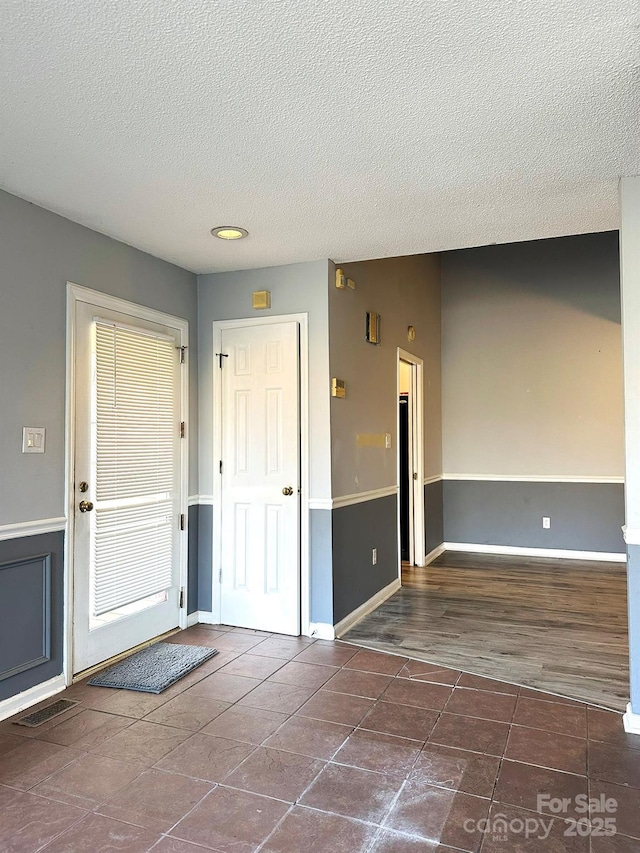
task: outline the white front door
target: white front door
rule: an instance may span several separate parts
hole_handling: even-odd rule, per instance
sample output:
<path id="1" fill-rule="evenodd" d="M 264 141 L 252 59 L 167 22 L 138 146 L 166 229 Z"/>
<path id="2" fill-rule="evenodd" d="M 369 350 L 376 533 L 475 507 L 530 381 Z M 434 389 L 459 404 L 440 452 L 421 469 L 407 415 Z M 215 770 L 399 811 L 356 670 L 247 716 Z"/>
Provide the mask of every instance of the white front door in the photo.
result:
<path id="1" fill-rule="evenodd" d="M 225 624 L 297 635 L 300 631 L 300 499 L 299 332 L 298 322 L 284 322 L 222 330 L 222 356 L 217 357 L 216 366 L 221 372 L 221 423 L 222 445 L 221 474 L 221 621 Z"/>
<path id="2" fill-rule="evenodd" d="M 178 626 L 180 614 L 181 527 L 184 523 L 181 490 L 181 389 L 182 375 L 180 330 L 76 300 L 74 323 L 75 345 L 75 413 L 73 555 L 73 670 L 75 674 Z"/>

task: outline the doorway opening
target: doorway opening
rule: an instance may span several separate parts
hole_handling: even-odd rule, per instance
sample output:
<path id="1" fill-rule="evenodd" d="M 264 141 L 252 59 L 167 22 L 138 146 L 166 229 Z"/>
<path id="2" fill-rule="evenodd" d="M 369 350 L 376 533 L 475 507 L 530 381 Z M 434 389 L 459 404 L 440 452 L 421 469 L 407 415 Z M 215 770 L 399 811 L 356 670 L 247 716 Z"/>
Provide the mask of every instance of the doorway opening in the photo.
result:
<path id="1" fill-rule="evenodd" d="M 398 500 L 398 534 L 400 565 L 423 566 L 425 555 L 424 532 L 423 457 L 423 425 L 422 360 L 399 349 L 397 370 Z"/>

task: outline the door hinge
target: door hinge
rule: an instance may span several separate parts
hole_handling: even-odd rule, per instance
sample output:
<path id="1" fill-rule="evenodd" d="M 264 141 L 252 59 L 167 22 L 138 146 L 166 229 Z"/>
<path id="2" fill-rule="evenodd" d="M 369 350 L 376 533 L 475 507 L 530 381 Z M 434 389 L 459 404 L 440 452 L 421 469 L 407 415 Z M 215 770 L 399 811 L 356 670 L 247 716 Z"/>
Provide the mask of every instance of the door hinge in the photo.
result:
<path id="1" fill-rule="evenodd" d="M 219 583 L 222 583 L 222 569 L 220 566 L 219 573 Z"/>
<path id="2" fill-rule="evenodd" d="M 187 347 L 185 346 L 180 346 L 175 348 L 179 351 L 180 357 L 180 364 L 184 364 L 186 360 L 186 353 Z"/>
<path id="3" fill-rule="evenodd" d="M 220 460 L 219 465 L 219 473 L 222 474 L 223 470 L 223 462 L 224 461 Z"/>
<path id="4" fill-rule="evenodd" d="M 222 358 L 229 358 L 228 354 L 220 353 L 215 353 L 216 357 L 218 357 L 219 361 L 219 367 L 222 368 L 223 364 Z"/>
<path id="5" fill-rule="evenodd" d="M 180 424 L 180 438 L 185 438 L 185 423 L 183 420 Z"/>
<path id="6" fill-rule="evenodd" d="M 181 512 L 179 522 L 181 532 L 182 531 L 184 531 L 186 525 L 185 514 Z"/>
<path id="7" fill-rule="evenodd" d="M 185 602 L 185 592 L 184 588 L 180 588 L 179 601 L 179 609 L 180 609 L 184 608 Z"/>

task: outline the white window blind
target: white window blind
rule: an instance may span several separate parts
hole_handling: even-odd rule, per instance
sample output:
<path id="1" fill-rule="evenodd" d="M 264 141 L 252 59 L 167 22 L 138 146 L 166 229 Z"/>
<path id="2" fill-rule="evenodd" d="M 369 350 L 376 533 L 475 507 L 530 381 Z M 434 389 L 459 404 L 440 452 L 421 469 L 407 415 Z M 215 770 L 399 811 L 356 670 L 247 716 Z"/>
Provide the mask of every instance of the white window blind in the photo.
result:
<path id="1" fill-rule="evenodd" d="M 171 588 L 177 519 L 175 515 L 177 434 L 178 427 L 176 348 L 174 339 L 95 319 L 95 348 L 92 432 L 93 465 L 96 488 L 95 512 L 92 521 L 92 609 L 95 617 Z"/>

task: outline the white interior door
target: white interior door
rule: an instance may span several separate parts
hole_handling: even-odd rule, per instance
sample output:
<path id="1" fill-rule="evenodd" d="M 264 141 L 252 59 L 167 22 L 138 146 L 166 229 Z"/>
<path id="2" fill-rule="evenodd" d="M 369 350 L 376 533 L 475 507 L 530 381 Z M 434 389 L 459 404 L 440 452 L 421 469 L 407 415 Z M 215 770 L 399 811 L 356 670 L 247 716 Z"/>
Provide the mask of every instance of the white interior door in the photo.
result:
<path id="1" fill-rule="evenodd" d="M 178 626 L 180 614 L 181 529 L 184 525 L 181 489 L 181 331 L 77 300 L 75 304 L 75 410 L 73 564 L 73 671 L 77 673 Z"/>
<path id="2" fill-rule="evenodd" d="M 225 624 L 298 635 L 300 630 L 300 497 L 299 336 L 298 322 L 285 322 L 222 330 L 221 385 L 221 426 L 222 448 L 221 471 L 221 561 L 220 584 L 221 621 Z"/>

